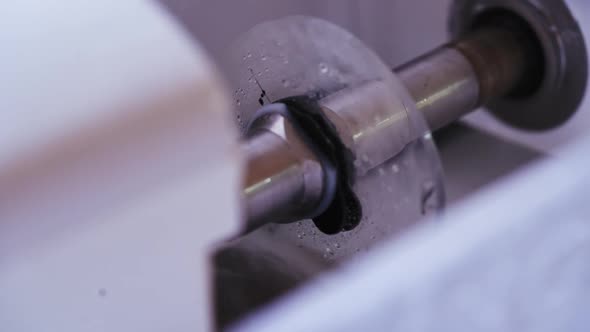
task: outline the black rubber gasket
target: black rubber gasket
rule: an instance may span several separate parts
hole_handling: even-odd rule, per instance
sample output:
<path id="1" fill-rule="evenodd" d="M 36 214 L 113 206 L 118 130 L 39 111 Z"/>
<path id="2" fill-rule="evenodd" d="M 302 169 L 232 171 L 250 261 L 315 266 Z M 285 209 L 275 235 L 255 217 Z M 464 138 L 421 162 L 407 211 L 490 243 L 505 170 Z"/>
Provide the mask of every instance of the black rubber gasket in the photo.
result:
<path id="1" fill-rule="evenodd" d="M 296 125 L 310 140 L 310 145 L 336 169 L 336 181 L 334 191 L 328 206 L 311 218 L 318 229 L 326 234 L 335 234 L 353 229 L 360 223 L 362 216 L 362 207 L 358 198 L 353 190 L 355 176 L 354 167 L 354 156 L 351 150 L 342 142 L 336 128 L 326 116 L 315 99 L 307 96 L 293 96 L 278 101 L 286 106 L 290 117 Z"/>

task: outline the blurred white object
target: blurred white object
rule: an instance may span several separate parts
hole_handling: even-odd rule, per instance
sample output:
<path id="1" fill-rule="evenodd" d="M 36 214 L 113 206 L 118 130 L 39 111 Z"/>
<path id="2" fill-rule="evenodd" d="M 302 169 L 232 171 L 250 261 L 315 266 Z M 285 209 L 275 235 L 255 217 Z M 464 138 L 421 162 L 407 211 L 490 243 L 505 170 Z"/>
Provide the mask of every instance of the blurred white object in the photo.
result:
<path id="1" fill-rule="evenodd" d="M 0 11 L 4 27 L 0 32 L 2 75 L 0 79 L 2 119 L 0 128 L 0 331 L 192 331 L 209 330 L 209 253 L 213 244 L 237 230 L 240 160 L 227 97 L 211 65 L 200 49 L 181 32 L 166 11 L 151 2 L 135 1 L 28 2 L 2 3 Z"/>

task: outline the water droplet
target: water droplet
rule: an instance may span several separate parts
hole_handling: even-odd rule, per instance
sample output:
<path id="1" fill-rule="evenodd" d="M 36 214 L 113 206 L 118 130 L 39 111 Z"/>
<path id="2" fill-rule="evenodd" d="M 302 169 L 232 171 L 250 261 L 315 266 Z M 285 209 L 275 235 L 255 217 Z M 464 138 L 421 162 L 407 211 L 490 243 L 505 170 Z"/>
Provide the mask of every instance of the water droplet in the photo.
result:
<path id="1" fill-rule="evenodd" d="M 263 55 L 261 58 L 261 61 L 266 61 L 267 60 L 267 56 Z"/>
<path id="2" fill-rule="evenodd" d="M 335 248 L 340 249 L 340 244 L 339 243 L 335 243 L 334 246 Z"/>
<path id="3" fill-rule="evenodd" d="M 355 168 L 359 168 L 361 167 L 361 163 L 360 160 L 356 159 L 355 160 L 353 163 Z"/>
<path id="4" fill-rule="evenodd" d="M 330 256 L 334 256 L 334 251 L 329 247 L 327 247 L 326 250 L 326 254 Z"/>
<path id="5" fill-rule="evenodd" d="M 239 100 L 240 99 L 236 100 L 236 105 L 239 106 L 241 105 L 241 101 Z"/>
<path id="6" fill-rule="evenodd" d="M 426 140 L 432 140 L 432 135 L 429 131 L 428 133 L 424 134 L 423 138 Z"/>
<path id="7" fill-rule="evenodd" d="M 319 70 L 321 74 L 325 74 L 328 73 L 328 66 L 324 63 L 320 63 L 318 67 L 319 67 Z"/>
<path id="8" fill-rule="evenodd" d="M 334 256 L 334 252 L 333 251 L 330 247 L 326 247 L 325 252 L 323 255 L 324 258 L 326 259 L 330 258 Z"/>
<path id="9" fill-rule="evenodd" d="M 245 57 L 250 58 L 252 57 L 252 55 L 250 52 L 246 54 L 248 55 Z"/>
<path id="10" fill-rule="evenodd" d="M 284 64 L 289 64 L 289 61 L 286 57 L 283 61 Z"/>
<path id="11" fill-rule="evenodd" d="M 289 80 L 284 79 L 283 81 L 282 79 L 282 85 L 286 88 L 288 88 L 290 85 L 291 84 Z"/>
<path id="12" fill-rule="evenodd" d="M 393 164 L 391 167 L 393 173 L 398 173 L 399 171 L 399 166 L 397 164 Z"/>

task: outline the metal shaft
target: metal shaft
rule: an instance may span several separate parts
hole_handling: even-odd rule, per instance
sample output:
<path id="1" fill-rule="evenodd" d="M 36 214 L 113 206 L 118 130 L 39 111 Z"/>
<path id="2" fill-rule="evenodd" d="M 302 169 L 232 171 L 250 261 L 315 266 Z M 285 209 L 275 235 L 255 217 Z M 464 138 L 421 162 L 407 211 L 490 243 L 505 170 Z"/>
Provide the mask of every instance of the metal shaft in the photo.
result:
<path id="1" fill-rule="evenodd" d="M 253 134 L 242 146 L 244 152 L 247 157 L 247 175 L 245 180 L 243 193 L 247 220 L 245 230 L 249 231 L 269 222 L 288 222 L 302 219 L 312 210 L 316 207 L 322 196 L 324 190 L 323 185 L 324 173 L 320 162 L 304 142 L 288 120 L 278 115 L 274 115 L 257 124 Z"/>
<path id="2" fill-rule="evenodd" d="M 417 108 L 422 112 L 432 131 L 447 125 L 495 98 L 501 97 L 527 84 L 527 61 L 528 49 L 519 42 L 520 37 L 509 29 L 488 28 L 478 30 L 458 41 L 444 45 L 394 70 L 415 100 Z"/>
<path id="3" fill-rule="evenodd" d="M 459 41 L 447 44 L 394 70 L 416 101 L 417 108 L 422 112 L 431 129 L 436 130 L 456 120 L 485 103 L 518 90 L 530 82 L 527 78 L 531 68 L 526 64 L 530 52 L 520 41 L 523 36 L 503 28 L 487 28 L 479 30 Z M 266 126 L 267 131 L 256 136 L 245 144 L 244 148 L 249 157 L 248 164 L 248 174 L 243 195 L 246 202 L 246 229 L 252 229 L 268 222 L 290 222 L 298 220 L 316 206 L 322 195 L 322 181 L 324 171 L 312 152 L 292 133 L 288 134 L 288 120 L 279 118 L 280 126 L 275 123 Z M 358 123 L 364 112 L 373 117 L 372 111 L 357 107 L 352 110 L 360 112 L 353 122 Z M 364 97 L 371 98 L 370 92 Z M 372 105 L 363 102 L 359 105 Z M 410 142 L 397 142 L 404 145 Z M 332 101 L 334 105 L 343 104 Z"/>

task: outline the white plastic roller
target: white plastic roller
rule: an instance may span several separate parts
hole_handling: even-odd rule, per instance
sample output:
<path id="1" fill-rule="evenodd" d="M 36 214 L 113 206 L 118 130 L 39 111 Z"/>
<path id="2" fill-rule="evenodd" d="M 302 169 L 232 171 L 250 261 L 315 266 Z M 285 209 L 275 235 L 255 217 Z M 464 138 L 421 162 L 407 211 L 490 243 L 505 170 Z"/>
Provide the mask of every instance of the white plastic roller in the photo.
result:
<path id="1" fill-rule="evenodd" d="M 216 74 L 202 50 L 181 31 L 162 8 L 148 1 L 103 1 L 98 2 L 24 1 L 0 4 L 1 28 L 0 132 L 0 331 L 202 331 L 211 329 L 209 295 L 209 253 L 214 243 L 234 233 L 238 225 L 239 172 L 241 160 L 236 148 L 237 141 L 229 111 L 230 105 Z"/>

